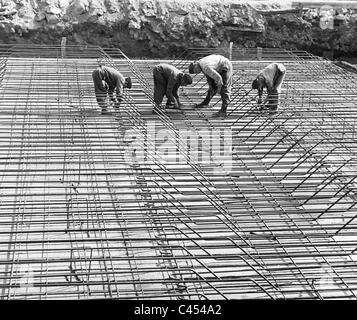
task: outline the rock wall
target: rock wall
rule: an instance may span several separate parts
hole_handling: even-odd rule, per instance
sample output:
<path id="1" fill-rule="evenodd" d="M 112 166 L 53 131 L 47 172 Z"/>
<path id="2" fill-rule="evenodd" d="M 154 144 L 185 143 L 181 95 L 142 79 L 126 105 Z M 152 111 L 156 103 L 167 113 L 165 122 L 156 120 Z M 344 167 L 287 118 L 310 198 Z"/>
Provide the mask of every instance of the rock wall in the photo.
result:
<path id="1" fill-rule="evenodd" d="M 250 5 L 241 1 L 224 1 L 188 0 L 184 1 L 166 0 L 0 0 L 0 43 L 36 43 L 59 44 L 62 36 L 66 36 L 69 44 L 95 44 L 105 47 L 119 47 L 130 56 L 167 57 L 178 54 L 188 47 L 210 47 L 227 46 L 230 40 L 240 47 L 253 47 L 258 46 L 304 49 L 317 53 L 327 50 L 334 50 L 339 54 L 356 54 L 357 48 L 355 41 L 357 34 L 357 13 L 351 10 L 343 10 L 339 12 L 330 12 L 334 24 L 333 28 L 321 28 L 321 19 L 327 14 L 318 9 L 299 13 L 267 15 L 256 10 Z M 273 4 L 269 8 L 279 9 L 279 4 Z"/>
<path id="2" fill-rule="evenodd" d="M 292 48 L 303 49 L 321 55 L 325 51 L 334 51 L 336 57 L 342 56 L 345 57 L 357 56 L 357 12 L 353 10 L 341 9 L 328 11 L 319 9 L 307 10 L 303 15 L 290 14 L 267 17 L 266 28 L 266 35 L 262 41 L 267 46 L 276 46 L 286 48 Z"/>

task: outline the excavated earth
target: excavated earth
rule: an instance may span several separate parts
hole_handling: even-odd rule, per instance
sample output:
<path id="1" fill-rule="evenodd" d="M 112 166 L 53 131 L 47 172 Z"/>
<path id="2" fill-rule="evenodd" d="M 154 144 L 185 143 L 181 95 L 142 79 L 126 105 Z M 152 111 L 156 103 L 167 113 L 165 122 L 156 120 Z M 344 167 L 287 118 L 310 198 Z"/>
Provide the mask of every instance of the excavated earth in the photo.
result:
<path id="1" fill-rule="evenodd" d="M 118 47 L 132 57 L 173 57 L 189 47 L 212 47 L 227 46 L 231 40 L 236 47 L 276 47 L 290 49 L 302 49 L 320 55 L 327 51 L 333 51 L 336 56 L 354 56 L 357 51 L 357 12 L 350 9 L 327 10 L 321 8 L 278 13 L 289 8 L 291 1 L 239 1 L 229 0 L 225 1 L 189 0 L 182 1 L 170 0 L 0 0 L 0 43 L 36 43 L 59 44 L 65 35 L 69 44 L 95 44 L 104 47 Z M 320 24 L 327 17 L 334 22 L 327 27 Z"/>

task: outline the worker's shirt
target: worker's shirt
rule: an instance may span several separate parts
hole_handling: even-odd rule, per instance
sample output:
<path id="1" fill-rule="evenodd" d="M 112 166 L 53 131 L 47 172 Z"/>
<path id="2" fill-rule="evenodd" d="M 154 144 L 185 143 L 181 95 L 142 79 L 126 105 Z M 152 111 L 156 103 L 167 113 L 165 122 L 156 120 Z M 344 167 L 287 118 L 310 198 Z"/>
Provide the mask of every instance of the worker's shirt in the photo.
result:
<path id="1" fill-rule="evenodd" d="M 165 63 L 160 63 L 162 64 L 157 65 L 157 70 L 159 70 L 166 81 L 167 85 L 166 90 L 166 95 L 168 99 L 172 99 L 173 101 L 173 92 L 176 96 L 177 91 L 181 84 L 181 81 L 182 73 L 180 70 L 173 66 Z"/>
<path id="2" fill-rule="evenodd" d="M 217 86 L 222 86 L 223 83 L 222 78 L 220 74 L 224 71 L 228 71 L 232 72 L 233 66 L 232 68 L 232 64 L 228 59 L 223 56 L 219 55 L 209 55 L 199 60 L 198 63 L 203 73 L 214 80 Z"/>
<path id="3" fill-rule="evenodd" d="M 259 75 L 262 75 L 265 79 L 267 90 L 269 92 L 276 89 L 274 81 L 277 73 L 279 71 L 284 74 L 285 74 L 286 70 L 285 66 L 283 64 L 279 63 L 271 63 L 261 71 Z"/>
<path id="4" fill-rule="evenodd" d="M 123 99 L 123 91 L 125 80 L 125 79 L 121 73 L 115 69 L 110 67 L 105 66 L 101 66 L 99 70 L 100 70 L 100 75 L 102 80 L 104 80 L 108 87 L 108 92 L 110 97 L 112 99 L 114 90 L 116 90 L 116 96 L 118 101 L 121 102 Z"/>

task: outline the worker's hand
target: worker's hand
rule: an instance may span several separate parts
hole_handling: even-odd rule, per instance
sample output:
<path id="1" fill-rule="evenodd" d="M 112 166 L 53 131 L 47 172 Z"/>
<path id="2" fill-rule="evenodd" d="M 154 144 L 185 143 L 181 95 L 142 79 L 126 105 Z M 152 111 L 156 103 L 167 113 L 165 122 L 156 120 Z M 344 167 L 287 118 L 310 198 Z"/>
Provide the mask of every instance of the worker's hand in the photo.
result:
<path id="1" fill-rule="evenodd" d="M 208 104 L 200 103 L 199 104 L 195 104 L 194 107 L 195 108 L 205 108 L 209 106 Z"/>
<path id="2" fill-rule="evenodd" d="M 123 100 L 119 98 L 117 98 L 114 104 L 114 108 L 118 109 L 120 106 Z"/>

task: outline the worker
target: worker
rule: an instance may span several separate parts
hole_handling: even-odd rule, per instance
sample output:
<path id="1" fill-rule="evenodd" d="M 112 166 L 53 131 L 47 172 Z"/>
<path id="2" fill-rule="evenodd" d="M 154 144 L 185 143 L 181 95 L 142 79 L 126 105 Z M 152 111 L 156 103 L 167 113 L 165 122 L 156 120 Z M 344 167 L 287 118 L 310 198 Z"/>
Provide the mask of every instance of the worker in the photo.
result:
<path id="1" fill-rule="evenodd" d="M 110 100 L 115 108 L 118 109 L 123 100 L 123 89 L 126 88 L 130 89 L 132 86 L 131 77 L 124 78 L 120 72 L 113 68 L 105 66 L 101 66 L 93 71 L 92 76 L 94 84 L 96 99 L 100 108 L 101 108 L 103 114 L 107 114 L 107 93 L 109 96 Z M 113 96 L 114 91 L 116 91 L 116 97 Z"/>
<path id="2" fill-rule="evenodd" d="M 156 106 L 154 109 L 153 113 L 155 113 L 159 110 L 164 110 L 161 104 L 165 95 L 167 97 L 166 108 L 172 107 L 176 109 L 181 109 L 182 105 L 179 98 L 178 92 L 179 86 L 186 86 L 192 83 L 192 79 L 190 75 L 182 72 L 175 67 L 166 63 L 162 63 L 157 65 L 153 68 L 154 90 L 154 101 Z"/>
<path id="3" fill-rule="evenodd" d="M 286 69 L 284 65 L 280 63 L 271 63 L 260 72 L 252 84 L 252 88 L 258 90 L 258 101 L 257 103 L 261 111 L 264 107 L 268 102 L 268 107 L 272 113 L 276 112 L 279 105 L 279 98 L 281 91 L 281 87 L 286 73 Z M 267 88 L 267 96 L 264 102 L 262 102 L 263 88 Z"/>
<path id="4" fill-rule="evenodd" d="M 209 55 L 199 60 L 194 62 L 189 65 L 189 74 L 197 74 L 201 72 L 206 76 L 207 81 L 209 88 L 206 98 L 200 103 L 194 106 L 197 108 L 207 107 L 212 99 L 217 92 L 221 95 L 222 105 L 220 110 L 215 116 L 226 116 L 227 109 L 230 99 L 232 80 L 233 68 L 232 64 L 228 59 L 223 56 L 219 55 Z"/>

